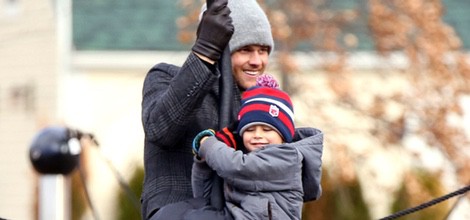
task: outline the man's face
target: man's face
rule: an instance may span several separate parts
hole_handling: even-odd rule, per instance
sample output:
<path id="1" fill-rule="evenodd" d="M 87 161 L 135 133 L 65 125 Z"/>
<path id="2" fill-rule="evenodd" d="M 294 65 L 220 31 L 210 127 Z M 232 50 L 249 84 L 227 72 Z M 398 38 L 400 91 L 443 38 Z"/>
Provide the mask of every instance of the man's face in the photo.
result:
<path id="1" fill-rule="evenodd" d="M 265 69 L 268 64 L 269 50 L 269 46 L 250 45 L 243 47 L 232 53 L 231 57 L 232 67 L 232 72 L 235 80 L 240 88 L 246 89 L 256 85 L 256 77 L 264 73 Z"/>

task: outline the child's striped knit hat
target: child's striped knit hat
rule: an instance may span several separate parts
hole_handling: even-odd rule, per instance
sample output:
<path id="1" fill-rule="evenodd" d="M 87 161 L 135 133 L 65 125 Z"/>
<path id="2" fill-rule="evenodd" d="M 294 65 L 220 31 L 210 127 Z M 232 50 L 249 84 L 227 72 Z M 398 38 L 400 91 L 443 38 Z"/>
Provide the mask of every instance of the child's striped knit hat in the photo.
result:
<path id="1" fill-rule="evenodd" d="M 239 122 L 237 130 L 240 135 L 249 127 L 256 124 L 262 124 L 267 125 L 275 129 L 283 138 L 285 142 L 291 142 L 295 131 L 294 121 L 293 106 L 290 98 L 288 94 L 280 90 L 277 83 L 271 75 L 263 75 L 258 78 L 257 85 L 248 89 L 242 94 L 241 107 L 238 114 L 238 118 Z"/>

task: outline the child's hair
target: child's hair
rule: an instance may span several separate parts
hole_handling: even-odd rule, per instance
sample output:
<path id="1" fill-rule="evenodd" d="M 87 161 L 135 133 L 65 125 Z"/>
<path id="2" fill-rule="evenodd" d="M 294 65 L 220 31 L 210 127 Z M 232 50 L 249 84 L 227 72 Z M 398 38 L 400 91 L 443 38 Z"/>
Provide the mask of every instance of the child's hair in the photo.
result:
<path id="1" fill-rule="evenodd" d="M 292 102 L 288 94 L 279 89 L 279 85 L 271 75 L 265 74 L 258 77 L 256 86 L 254 86 L 248 89 L 242 94 L 241 107 L 238 114 L 238 118 L 239 122 L 237 130 L 240 135 L 249 127 L 256 124 L 261 124 L 269 126 L 276 130 L 282 137 L 285 142 L 291 142 L 295 132 L 293 108 Z"/>

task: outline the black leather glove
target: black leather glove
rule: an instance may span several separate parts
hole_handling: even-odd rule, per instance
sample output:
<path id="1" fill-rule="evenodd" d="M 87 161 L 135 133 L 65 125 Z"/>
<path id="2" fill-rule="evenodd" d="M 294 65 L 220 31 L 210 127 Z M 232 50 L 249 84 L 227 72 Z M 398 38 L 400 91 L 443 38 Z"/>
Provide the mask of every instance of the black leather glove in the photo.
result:
<path id="1" fill-rule="evenodd" d="M 223 52 L 231 38 L 234 31 L 234 27 L 232 23 L 232 19 L 230 16 L 230 10 L 227 6 L 229 0 L 215 0 L 207 9 L 204 13 L 200 22 L 197 32 L 197 39 L 192 49 L 193 51 L 206 57 L 214 61 L 219 60 Z"/>

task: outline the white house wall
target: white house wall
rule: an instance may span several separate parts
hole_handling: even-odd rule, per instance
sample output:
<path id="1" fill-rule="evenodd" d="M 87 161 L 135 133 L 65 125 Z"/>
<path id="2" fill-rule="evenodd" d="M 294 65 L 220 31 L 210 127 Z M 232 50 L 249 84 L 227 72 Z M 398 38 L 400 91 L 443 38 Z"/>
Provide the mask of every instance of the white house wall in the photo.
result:
<path id="1" fill-rule="evenodd" d="M 40 126 L 53 120 L 56 113 L 56 90 L 57 86 L 56 69 L 56 47 L 53 10 L 50 1 L 38 1 L 32 0 L 2 1 L 0 5 L 0 174 L 0 217 L 8 219 L 33 219 L 35 215 L 35 205 L 36 175 L 33 171 L 29 159 L 29 146 L 33 136 Z"/>

